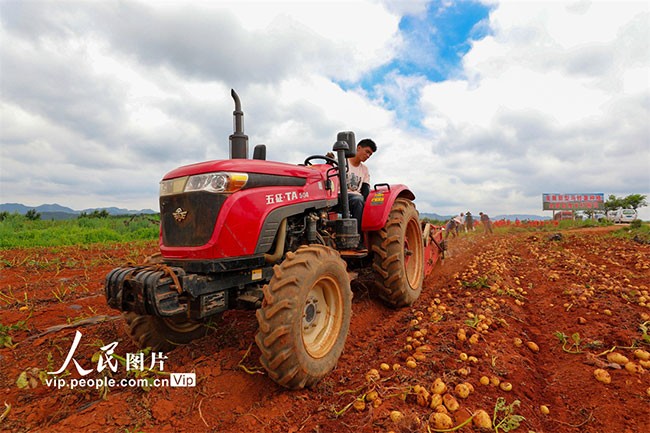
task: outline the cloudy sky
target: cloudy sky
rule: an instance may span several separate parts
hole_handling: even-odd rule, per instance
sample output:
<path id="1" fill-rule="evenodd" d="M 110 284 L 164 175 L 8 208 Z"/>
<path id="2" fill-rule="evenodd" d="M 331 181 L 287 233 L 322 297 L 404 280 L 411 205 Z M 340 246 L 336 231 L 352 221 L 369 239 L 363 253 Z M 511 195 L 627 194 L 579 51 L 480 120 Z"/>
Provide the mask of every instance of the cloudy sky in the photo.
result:
<path id="1" fill-rule="evenodd" d="M 541 208 L 541 193 L 602 193 L 623 196 L 635 193 L 650 195 L 650 3 L 646 1 L 393 1 L 389 0 L 343 1 L 85 1 L 0 0 L 0 201 L 37 205 L 51 202 L 78 209 L 109 206 L 157 209 L 158 183 L 163 174 L 180 165 L 228 157 L 228 137 L 232 130 L 232 87 L 240 94 L 251 148 L 257 143 L 267 143 L 268 159 L 299 164 L 306 156 L 330 151 L 338 130 L 354 130 L 358 138 L 373 137 L 380 150 L 368 161 L 373 182 L 405 183 L 414 190 L 419 211 L 450 214 L 468 210 L 492 215 L 522 213 L 551 216 Z M 650 220 L 650 208 L 645 207 L 640 216 Z"/>

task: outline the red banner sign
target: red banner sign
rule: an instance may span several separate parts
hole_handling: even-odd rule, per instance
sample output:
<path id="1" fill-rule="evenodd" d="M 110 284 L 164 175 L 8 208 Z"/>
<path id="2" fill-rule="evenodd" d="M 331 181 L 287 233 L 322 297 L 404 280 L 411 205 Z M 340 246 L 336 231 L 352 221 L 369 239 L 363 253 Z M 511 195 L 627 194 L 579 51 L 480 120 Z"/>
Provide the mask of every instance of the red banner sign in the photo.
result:
<path id="1" fill-rule="evenodd" d="M 568 194 L 554 193 L 543 193 L 543 210 L 599 210 L 604 209 L 604 193 L 572 193 Z"/>

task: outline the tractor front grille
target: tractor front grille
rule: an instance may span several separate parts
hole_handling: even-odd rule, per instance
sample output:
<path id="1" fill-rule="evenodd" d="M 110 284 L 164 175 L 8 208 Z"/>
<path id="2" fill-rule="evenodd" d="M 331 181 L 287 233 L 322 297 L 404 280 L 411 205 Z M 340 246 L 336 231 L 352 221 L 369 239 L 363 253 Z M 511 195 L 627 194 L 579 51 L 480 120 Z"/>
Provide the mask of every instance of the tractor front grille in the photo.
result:
<path id="1" fill-rule="evenodd" d="M 161 221 L 163 244 L 170 247 L 197 246 L 205 245 L 211 238 L 221 208 L 227 197 L 226 195 L 203 192 L 192 192 L 160 197 Z"/>

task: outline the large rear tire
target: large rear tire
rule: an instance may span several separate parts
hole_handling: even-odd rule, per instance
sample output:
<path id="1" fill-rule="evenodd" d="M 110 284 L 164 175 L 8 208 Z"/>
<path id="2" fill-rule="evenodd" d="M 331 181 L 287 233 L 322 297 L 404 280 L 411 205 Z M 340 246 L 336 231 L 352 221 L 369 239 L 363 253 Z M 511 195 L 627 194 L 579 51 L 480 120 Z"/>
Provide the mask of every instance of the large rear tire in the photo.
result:
<path id="1" fill-rule="evenodd" d="M 394 308 L 412 305 L 421 293 L 424 276 L 424 249 L 421 226 L 418 213 L 414 204 L 409 200 L 398 197 L 392 207 L 386 225 L 379 231 L 371 233 L 370 240 L 373 257 L 373 269 L 378 290 L 378 296 Z"/>
<path id="2" fill-rule="evenodd" d="M 186 317 L 170 318 L 165 318 L 148 315 L 142 315 L 132 312 L 128 312 L 124 314 L 130 337 L 139 348 L 151 347 L 152 351 L 170 351 L 180 345 L 187 344 L 194 340 L 204 336 L 208 330 L 203 323 L 190 321 Z"/>
<path id="3" fill-rule="evenodd" d="M 259 325 L 256 342 L 261 351 L 260 362 L 274 381 L 288 389 L 298 389 L 312 386 L 329 373 L 335 366 L 343 350 L 350 324 L 352 295 L 346 264 L 335 250 L 321 245 L 301 246 L 295 253 L 289 252 L 282 263 L 274 267 L 274 275 L 264 289 L 264 300 L 262 306 L 256 313 Z"/>

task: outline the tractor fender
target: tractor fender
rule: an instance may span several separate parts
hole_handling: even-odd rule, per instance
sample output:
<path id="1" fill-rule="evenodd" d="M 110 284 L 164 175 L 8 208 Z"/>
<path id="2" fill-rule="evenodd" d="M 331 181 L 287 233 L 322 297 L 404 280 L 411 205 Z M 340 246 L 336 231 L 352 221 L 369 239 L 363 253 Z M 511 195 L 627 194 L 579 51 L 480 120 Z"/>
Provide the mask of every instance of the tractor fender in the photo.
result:
<path id="1" fill-rule="evenodd" d="M 405 185 L 401 184 L 390 185 L 386 184 L 377 184 L 371 191 L 365 203 L 362 221 L 362 232 L 375 231 L 382 229 L 387 221 L 390 211 L 396 199 L 402 197 L 410 200 L 414 200 L 415 196 L 411 190 Z"/>

